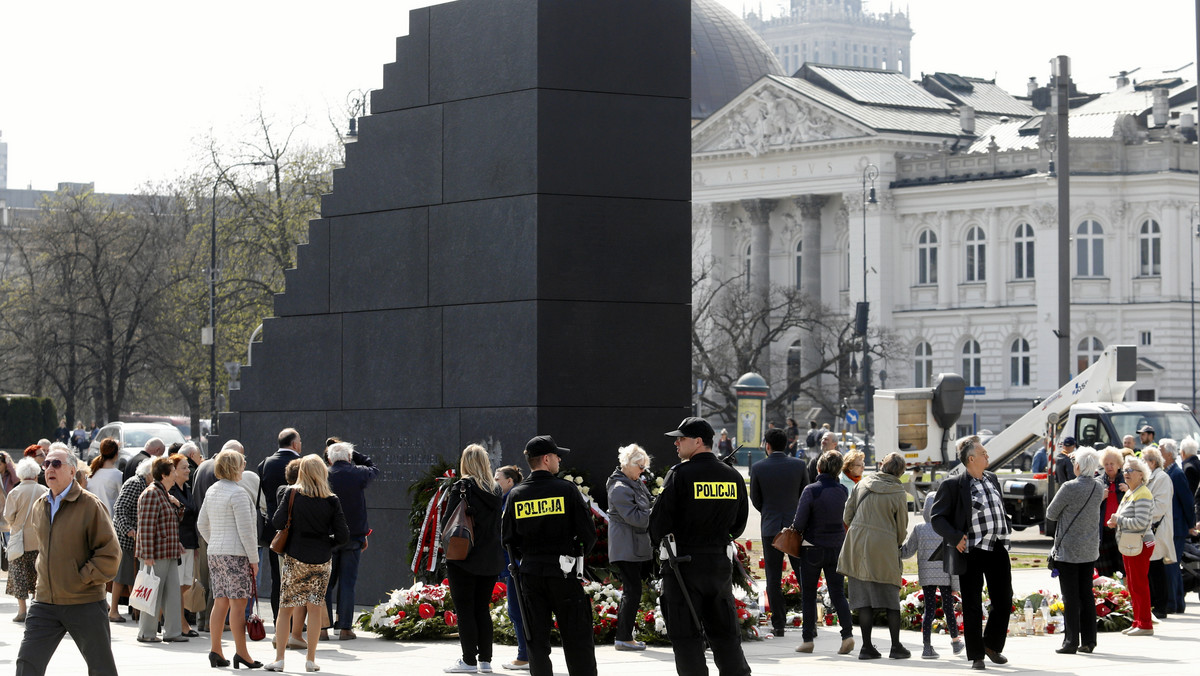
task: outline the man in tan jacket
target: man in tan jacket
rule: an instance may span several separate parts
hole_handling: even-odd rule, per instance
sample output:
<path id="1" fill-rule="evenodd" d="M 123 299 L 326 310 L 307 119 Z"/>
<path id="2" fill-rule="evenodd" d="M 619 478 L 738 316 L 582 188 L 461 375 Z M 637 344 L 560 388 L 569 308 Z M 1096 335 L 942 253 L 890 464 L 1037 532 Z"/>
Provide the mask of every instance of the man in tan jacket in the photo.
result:
<path id="1" fill-rule="evenodd" d="M 105 586 L 115 576 L 119 563 L 120 549 L 115 532 L 102 502 L 75 482 L 74 462 L 68 450 L 54 449 L 46 457 L 44 464 L 48 493 L 36 502 L 31 519 L 41 545 L 36 563 L 38 578 L 33 602 L 27 614 L 24 636 L 17 657 L 16 676 L 41 676 L 62 638 L 69 632 L 86 661 L 91 676 L 117 676 L 117 671 L 111 649 Z"/>

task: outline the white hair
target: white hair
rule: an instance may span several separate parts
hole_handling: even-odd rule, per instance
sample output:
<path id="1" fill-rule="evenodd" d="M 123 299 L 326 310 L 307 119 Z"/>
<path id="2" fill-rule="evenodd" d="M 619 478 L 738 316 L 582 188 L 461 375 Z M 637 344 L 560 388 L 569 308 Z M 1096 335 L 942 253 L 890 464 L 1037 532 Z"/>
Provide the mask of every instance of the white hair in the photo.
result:
<path id="1" fill-rule="evenodd" d="M 649 466 L 649 456 L 643 448 L 636 444 L 632 444 L 618 448 L 618 459 L 621 467 L 629 467 L 639 465 L 644 461 L 647 467 Z"/>
<path id="2" fill-rule="evenodd" d="M 338 442 L 331 445 L 327 448 L 328 459 L 331 464 L 336 462 L 343 461 L 350 462 L 355 447 L 349 442 Z"/>
<path id="3" fill-rule="evenodd" d="M 1181 441 L 1179 445 L 1179 449 L 1182 455 L 1188 457 L 1196 455 L 1198 450 L 1200 450 L 1200 443 L 1194 437 L 1188 436 Z"/>
<path id="4" fill-rule="evenodd" d="M 136 475 L 148 480 L 151 474 L 153 459 L 145 459 L 139 463 L 135 471 Z"/>
<path id="5" fill-rule="evenodd" d="M 53 442 L 50 446 L 46 454 L 47 456 L 51 453 L 58 451 L 65 453 L 68 457 L 68 461 L 72 467 L 77 469 L 79 464 L 78 459 L 74 451 L 67 445 L 61 442 Z"/>
<path id="6" fill-rule="evenodd" d="M 1166 455 L 1170 455 L 1173 460 L 1177 453 L 1178 446 L 1175 440 L 1169 438 L 1166 438 L 1159 440 L 1158 445 L 1160 452 L 1164 457 L 1164 463 L 1166 460 Z M 1166 464 L 1173 464 L 1170 462 L 1166 462 Z"/>
<path id="7" fill-rule="evenodd" d="M 1152 469 L 1165 469 L 1165 464 L 1164 459 L 1158 448 L 1154 447 L 1142 448 L 1141 458 L 1149 465 L 1153 465 Z"/>
<path id="8" fill-rule="evenodd" d="M 235 439 L 231 439 L 226 441 L 222 447 L 221 450 L 231 449 L 243 454 L 244 456 L 245 452 L 244 446 L 237 440 Z"/>
<path id="9" fill-rule="evenodd" d="M 21 480 L 28 480 L 35 479 L 39 476 L 41 469 L 36 460 L 31 457 L 28 457 L 21 460 L 16 466 L 16 475 Z"/>
<path id="10" fill-rule="evenodd" d="M 193 451 L 199 451 L 199 446 L 195 442 L 187 441 L 176 451 L 180 454 L 187 455 Z"/>
<path id="11" fill-rule="evenodd" d="M 1094 477 L 1101 464 L 1100 453 L 1090 448 L 1085 448 L 1073 452 L 1070 456 L 1078 470 L 1078 476 L 1087 477 Z"/>

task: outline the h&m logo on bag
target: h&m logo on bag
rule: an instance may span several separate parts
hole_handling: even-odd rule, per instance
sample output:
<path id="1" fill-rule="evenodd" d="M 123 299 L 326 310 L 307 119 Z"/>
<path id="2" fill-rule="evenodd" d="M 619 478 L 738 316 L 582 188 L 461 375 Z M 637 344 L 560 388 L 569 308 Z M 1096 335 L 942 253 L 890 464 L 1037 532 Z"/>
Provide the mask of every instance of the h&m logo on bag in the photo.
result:
<path id="1" fill-rule="evenodd" d="M 515 518 L 519 519 L 552 515 L 560 515 L 565 514 L 565 504 L 563 496 L 547 498 L 519 501 L 515 503 Z"/>
<path id="2" fill-rule="evenodd" d="M 135 598 L 140 598 L 144 600 L 148 601 L 153 591 L 150 587 L 144 586 L 140 586 L 135 589 L 133 594 Z"/>
<path id="3" fill-rule="evenodd" d="M 694 499 L 726 499 L 737 500 L 737 488 L 735 482 L 694 482 Z"/>

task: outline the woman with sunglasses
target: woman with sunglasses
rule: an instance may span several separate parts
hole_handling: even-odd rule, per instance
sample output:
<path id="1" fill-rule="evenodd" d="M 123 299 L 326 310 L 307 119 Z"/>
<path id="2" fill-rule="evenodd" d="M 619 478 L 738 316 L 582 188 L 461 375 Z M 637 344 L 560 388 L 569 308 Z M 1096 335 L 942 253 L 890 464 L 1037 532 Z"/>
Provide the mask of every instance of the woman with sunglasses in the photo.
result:
<path id="1" fill-rule="evenodd" d="M 1123 553 L 1124 567 L 1134 615 L 1132 626 L 1122 632 L 1128 635 L 1153 635 L 1149 578 L 1149 564 L 1155 545 L 1154 535 L 1150 527 L 1154 505 L 1154 497 L 1146 483 L 1146 478 L 1150 471 L 1145 462 L 1136 456 L 1131 456 L 1125 460 L 1124 475 L 1129 489 L 1126 493 L 1117 511 L 1108 522 L 1109 528 L 1116 528 L 1118 543 L 1124 534 L 1139 534 L 1142 545 L 1138 553 L 1131 555 Z"/>

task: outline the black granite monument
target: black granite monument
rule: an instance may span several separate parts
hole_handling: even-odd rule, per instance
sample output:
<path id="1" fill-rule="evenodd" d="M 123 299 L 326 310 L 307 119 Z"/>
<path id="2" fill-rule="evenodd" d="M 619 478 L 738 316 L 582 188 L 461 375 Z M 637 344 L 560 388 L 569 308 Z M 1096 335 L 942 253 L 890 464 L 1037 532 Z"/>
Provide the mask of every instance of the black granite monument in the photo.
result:
<path id="1" fill-rule="evenodd" d="M 676 461 L 665 433 L 688 413 L 690 371 L 689 0 L 460 0 L 411 12 L 409 35 L 398 40 L 396 62 L 384 66 L 384 87 L 372 94 L 371 108 L 322 208 L 275 304 L 228 412 L 220 415 L 218 436 L 243 440 L 252 464 L 275 451 L 278 430 L 292 425 L 301 432 L 306 453 L 320 452 L 329 434 L 353 441 L 383 468 L 368 496 L 373 534 L 359 580 L 359 602 L 372 603 L 388 590 L 408 583 L 409 484 L 437 459 L 455 459 L 467 443 L 483 442 L 497 463 L 521 463 L 525 440 L 546 433 L 575 451 L 562 466 L 587 470 L 598 497 L 621 444 L 644 444 L 662 469 Z"/>

